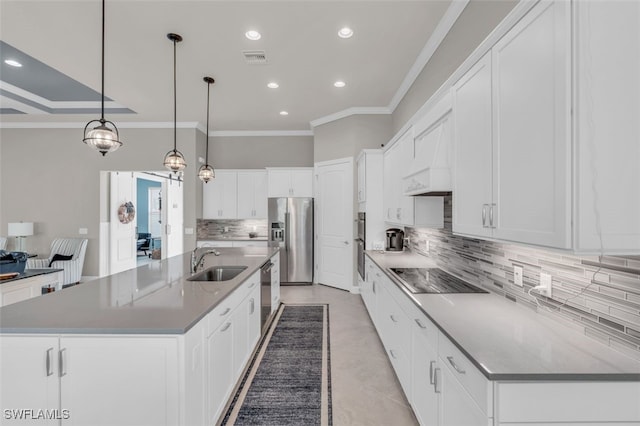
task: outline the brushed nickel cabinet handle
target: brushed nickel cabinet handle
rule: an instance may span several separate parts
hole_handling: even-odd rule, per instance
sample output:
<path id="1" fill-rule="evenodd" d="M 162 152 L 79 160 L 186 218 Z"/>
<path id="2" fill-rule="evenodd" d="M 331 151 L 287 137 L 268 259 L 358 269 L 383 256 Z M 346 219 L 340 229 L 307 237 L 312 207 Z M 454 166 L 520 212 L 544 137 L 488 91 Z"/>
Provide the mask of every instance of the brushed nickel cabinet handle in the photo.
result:
<path id="1" fill-rule="evenodd" d="M 430 364 L 430 369 L 429 376 L 430 384 L 435 384 L 435 365 L 436 361 L 431 361 Z"/>
<path id="2" fill-rule="evenodd" d="M 465 374 L 466 372 L 466 371 L 460 368 L 455 362 L 453 358 L 453 356 L 448 356 L 446 357 L 449 362 L 456 371 L 461 374 Z"/>
<path id="3" fill-rule="evenodd" d="M 67 365 L 66 358 L 66 348 L 64 348 L 59 351 L 59 377 L 63 377 L 67 374 L 66 363 Z"/>
<path id="4" fill-rule="evenodd" d="M 422 323 L 419 319 L 416 319 L 414 320 L 420 328 L 425 329 L 426 329 L 426 326 L 423 324 Z"/>
<path id="5" fill-rule="evenodd" d="M 440 378 L 441 372 L 440 368 L 436 368 L 434 371 L 434 389 L 435 393 L 441 393 L 441 382 Z"/>
<path id="6" fill-rule="evenodd" d="M 482 226 L 485 227 L 486 227 L 486 221 L 487 211 L 486 213 L 487 204 L 483 204 L 482 209 Z"/>
<path id="7" fill-rule="evenodd" d="M 220 316 L 224 316 L 230 312 L 231 310 L 231 308 L 227 307 L 224 312 L 221 313 Z"/>
<path id="8" fill-rule="evenodd" d="M 221 330 L 221 332 L 224 332 L 230 328 L 231 324 L 231 322 L 228 322 Z"/>
<path id="9" fill-rule="evenodd" d="M 54 374 L 53 370 L 52 359 L 53 348 L 49 348 L 46 352 L 46 377 L 51 376 Z"/>

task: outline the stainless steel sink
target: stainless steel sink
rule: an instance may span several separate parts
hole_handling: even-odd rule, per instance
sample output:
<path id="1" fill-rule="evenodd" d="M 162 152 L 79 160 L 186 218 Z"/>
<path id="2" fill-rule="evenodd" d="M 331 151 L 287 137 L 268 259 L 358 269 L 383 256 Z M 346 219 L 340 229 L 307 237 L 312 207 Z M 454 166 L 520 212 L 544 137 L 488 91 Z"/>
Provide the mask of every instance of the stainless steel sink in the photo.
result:
<path id="1" fill-rule="evenodd" d="M 246 266 L 216 266 L 207 269 L 199 273 L 194 275 L 186 279 L 189 281 L 212 281 L 217 282 L 230 280 L 238 275 L 248 267 Z"/>

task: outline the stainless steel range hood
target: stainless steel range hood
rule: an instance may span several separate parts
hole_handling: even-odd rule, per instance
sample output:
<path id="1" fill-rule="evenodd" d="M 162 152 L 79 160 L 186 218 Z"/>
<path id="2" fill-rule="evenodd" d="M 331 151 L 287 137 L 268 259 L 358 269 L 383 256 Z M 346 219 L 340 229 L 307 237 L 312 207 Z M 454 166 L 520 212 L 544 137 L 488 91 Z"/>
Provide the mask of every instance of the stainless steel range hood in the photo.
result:
<path id="1" fill-rule="evenodd" d="M 414 158 L 409 166 L 407 174 L 403 177 L 402 184 L 403 194 L 407 196 L 419 195 L 442 196 L 452 191 L 452 162 L 453 152 L 452 129 L 452 113 L 450 98 L 445 97 L 433 107 L 427 115 L 414 126 Z"/>

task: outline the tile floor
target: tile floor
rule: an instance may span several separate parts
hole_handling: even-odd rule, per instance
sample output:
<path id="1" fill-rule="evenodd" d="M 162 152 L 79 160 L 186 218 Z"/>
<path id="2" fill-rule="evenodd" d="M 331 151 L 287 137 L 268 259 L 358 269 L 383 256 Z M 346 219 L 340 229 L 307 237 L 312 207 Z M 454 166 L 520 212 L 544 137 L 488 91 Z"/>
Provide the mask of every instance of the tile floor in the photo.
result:
<path id="1" fill-rule="evenodd" d="M 377 425 L 412 426 L 418 423 L 406 399 L 367 312 L 361 296 L 322 285 L 310 286 L 281 286 L 281 300 L 286 303 L 329 303 L 333 416 L 333 425 L 338 426 Z"/>

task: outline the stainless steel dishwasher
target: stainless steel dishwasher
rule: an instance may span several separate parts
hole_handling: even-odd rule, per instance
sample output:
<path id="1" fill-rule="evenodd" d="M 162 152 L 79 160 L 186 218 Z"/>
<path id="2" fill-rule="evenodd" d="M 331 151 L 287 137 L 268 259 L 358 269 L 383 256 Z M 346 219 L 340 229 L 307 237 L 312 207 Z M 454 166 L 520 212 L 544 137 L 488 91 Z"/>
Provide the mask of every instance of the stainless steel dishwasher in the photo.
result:
<path id="1" fill-rule="evenodd" d="M 274 264 L 269 259 L 266 263 L 261 266 L 260 280 L 261 284 L 261 329 L 263 333 L 265 326 L 271 314 L 271 270 Z"/>

